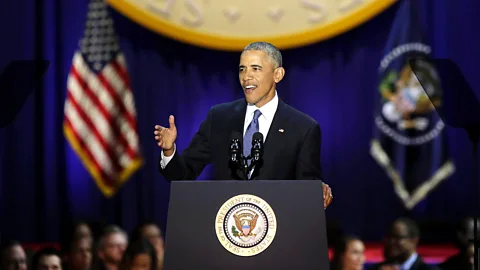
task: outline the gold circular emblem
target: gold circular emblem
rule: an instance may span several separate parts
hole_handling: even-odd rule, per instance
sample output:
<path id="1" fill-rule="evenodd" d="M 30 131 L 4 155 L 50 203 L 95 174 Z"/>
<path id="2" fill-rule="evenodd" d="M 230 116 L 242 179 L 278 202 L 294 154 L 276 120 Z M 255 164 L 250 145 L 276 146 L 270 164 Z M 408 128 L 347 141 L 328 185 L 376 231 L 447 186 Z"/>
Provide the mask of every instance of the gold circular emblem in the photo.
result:
<path id="1" fill-rule="evenodd" d="M 277 227 L 276 217 L 274 212 L 270 205 L 262 199 L 254 195 L 242 194 L 229 199 L 222 205 L 217 214 L 215 221 L 215 229 L 217 237 L 223 247 L 230 252 L 239 256 L 253 256 L 262 252 L 268 248 L 272 242 L 275 236 Z"/>
<path id="2" fill-rule="evenodd" d="M 221 50 L 237 51 L 241 50 L 249 43 L 255 41 L 269 41 L 281 49 L 291 48 L 311 44 L 335 36 L 351 29 L 365 22 L 396 2 L 396 0 L 287 0 L 281 1 L 273 0 L 127 0 L 106 0 L 110 5 L 121 13 L 145 27 L 174 39 L 198 46 Z"/>

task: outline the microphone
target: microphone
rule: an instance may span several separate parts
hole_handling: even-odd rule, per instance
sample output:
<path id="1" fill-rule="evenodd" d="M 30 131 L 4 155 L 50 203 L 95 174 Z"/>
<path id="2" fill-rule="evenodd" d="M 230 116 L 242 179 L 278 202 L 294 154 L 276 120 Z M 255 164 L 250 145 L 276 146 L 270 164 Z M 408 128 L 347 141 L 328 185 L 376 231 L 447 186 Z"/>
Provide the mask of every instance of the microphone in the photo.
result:
<path id="1" fill-rule="evenodd" d="M 254 161 L 259 161 L 263 155 L 263 134 L 259 132 L 257 132 L 253 134 L 252 141 L 252 147 L 251 154 Z"/>
<path id="2" fill-rule="evenodd" d="M 240 132 L 233 132 L 231 135 L 230 145 L 229 150 L 230 156 L 230 160 L 235 163 L 240 161 L 242 156 L 241 137 L 241 136 Z"/>

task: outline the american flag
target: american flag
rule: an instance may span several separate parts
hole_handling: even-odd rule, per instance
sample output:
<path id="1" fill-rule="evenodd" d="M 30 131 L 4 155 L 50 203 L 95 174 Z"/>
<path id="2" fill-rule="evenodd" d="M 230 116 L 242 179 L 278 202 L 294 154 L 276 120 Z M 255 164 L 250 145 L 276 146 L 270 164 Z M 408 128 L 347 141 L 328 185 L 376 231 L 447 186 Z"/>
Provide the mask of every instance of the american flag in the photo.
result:
<path id="1" fill-rule="evenodd" d="M 130 87 L 125 58 L 120 50 L 112 19 L 103 0 L 90 0 L 84 34 L 74 55 L 67 81 L 67 91 L 64 112 L 64 120 L 63 127 L 66 138 L 94 179 L 97 185 L 106 197 L 112 197 L 127 179 L 138 169 L 142 166 L 143 161 L 140 152 L 136 113 L 133 94 Z"/>

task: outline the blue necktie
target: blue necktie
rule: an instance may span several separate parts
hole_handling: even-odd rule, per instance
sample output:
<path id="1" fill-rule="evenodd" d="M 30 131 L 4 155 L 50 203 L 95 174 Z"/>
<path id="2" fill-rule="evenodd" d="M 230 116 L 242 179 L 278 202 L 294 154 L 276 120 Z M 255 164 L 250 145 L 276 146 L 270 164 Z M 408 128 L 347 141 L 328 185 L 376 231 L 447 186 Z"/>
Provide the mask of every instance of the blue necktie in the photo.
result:
<path id="1" fill-rule="evenodd" d="M 251 152 L 252 144 L 252 140 L 253 134 L 259 131 L 259 126 L 258 119 L 261 115 L 261 111 L 257 109 L 254 113 L 254 116 L 247 129 L 244 136 L 243 141 L 243 153 L 244 157 L 247 157 Z M 249 159 L 248 164 L 249 166 L 251 162 Z"/>

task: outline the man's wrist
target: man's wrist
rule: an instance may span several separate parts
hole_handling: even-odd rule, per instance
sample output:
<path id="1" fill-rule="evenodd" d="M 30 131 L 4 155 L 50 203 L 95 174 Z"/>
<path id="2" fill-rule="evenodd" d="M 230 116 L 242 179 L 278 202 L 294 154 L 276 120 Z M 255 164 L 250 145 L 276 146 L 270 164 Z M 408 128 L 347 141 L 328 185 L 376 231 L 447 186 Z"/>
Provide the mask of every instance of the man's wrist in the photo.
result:
<path id="1" fill-rule="evenodd" d="M 163 149 L 163 153 L 165 157 L 169 157 L 173 155 L 174 153 L 174 146 L 172 149 L 168 149 L 167 151 L 167 149 Z"/>

